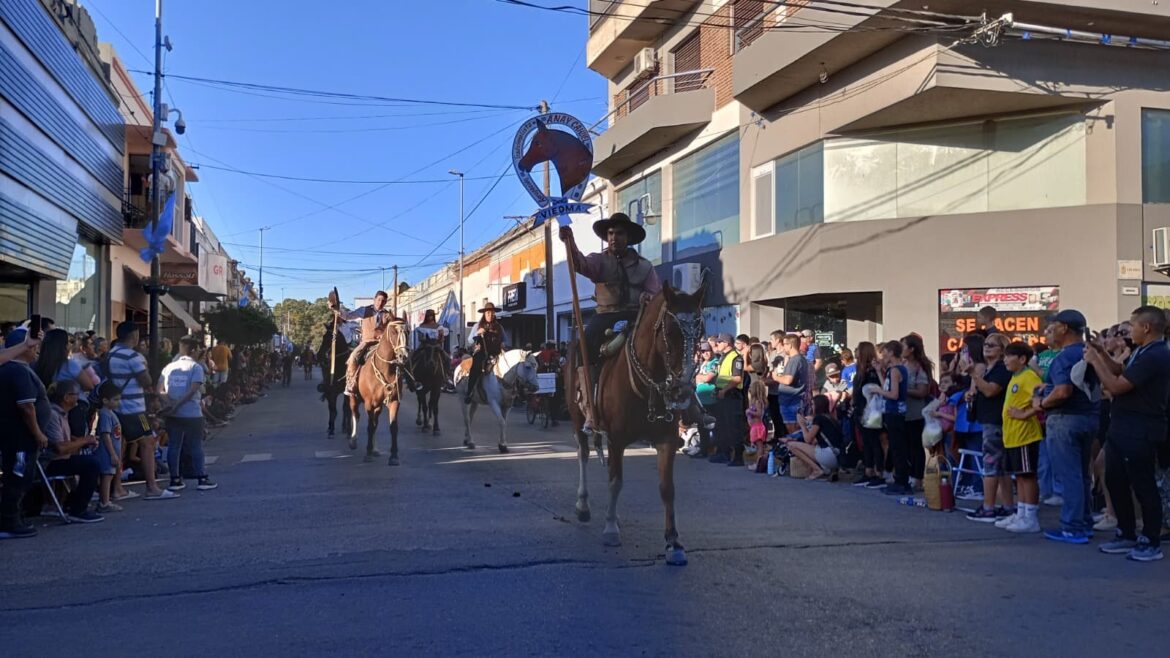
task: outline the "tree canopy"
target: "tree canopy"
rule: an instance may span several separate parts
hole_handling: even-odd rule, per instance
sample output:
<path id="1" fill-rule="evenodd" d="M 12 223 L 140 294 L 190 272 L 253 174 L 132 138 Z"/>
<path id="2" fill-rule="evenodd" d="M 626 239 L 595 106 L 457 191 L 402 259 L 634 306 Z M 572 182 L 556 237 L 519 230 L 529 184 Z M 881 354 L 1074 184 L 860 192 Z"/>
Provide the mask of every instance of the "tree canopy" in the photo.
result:
<path id="1" fill-rule="evenodd" d="M 278 330 L 271 316 L 264 311 L 252 306 L 241 307 L 230 305 L 225 305 L 203 313 L 203 318 L 208 324 L 212 333 L 220 340 L 236 345 L 256 345 L 270 342 Z"/>
<path id="2" fill-rule="evenodd" d="M 312 302 L 300 299 L 287 299 L 277 303 L 273 310 L 274 319 L 281 328 L 287 326 L 288 330 L 287 337 L 300 349 L 308 346 L 315 350 L 323 334 L 323 325 L 333 317 L 328 307 L 326 298 L 322 297 Z"/>

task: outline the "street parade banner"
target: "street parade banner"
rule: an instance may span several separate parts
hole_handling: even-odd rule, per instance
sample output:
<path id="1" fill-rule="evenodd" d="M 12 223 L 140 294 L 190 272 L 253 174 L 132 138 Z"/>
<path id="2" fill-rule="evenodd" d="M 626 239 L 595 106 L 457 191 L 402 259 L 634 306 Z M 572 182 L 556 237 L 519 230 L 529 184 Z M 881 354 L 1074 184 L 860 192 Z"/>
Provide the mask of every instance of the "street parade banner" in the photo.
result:
<path id="1" fill-rule="evenodd" d="M 534 228 L 555 217 L 563 225 L 571 224 L 570 214 L 587 213 L 592 206 L 581 202 L 593 163 L 593 150 L 591 136 L 585 125 L 573 116 L 564 113 L 555 112 L 532 117 L 520 127 L 515 135 L 512 152 L 514 170 L 523 186 L 539 207 L 534 215 Z M 533 180 L 531 173 L 535 165 L 548 161 L 556 171 L 559 181 L 560 196 L 548 196 Z M 569 130 L 558 130 L 555 126 L 563 126 Z"/>
<path id="2" fill-rule="evenodd" d="M 1055 286 L 959 289 L 939 290 L 939 326 L 940 354 L 956 352 L 961 348 L 963 334 L 978 329 L 976 314 L 982 308 L 989 306 L 996 309 L 995 330 L 1014 339 L 1034 344 L 1042 340 L 1047 317 L 1059 311 L 1059 287 Z"/>

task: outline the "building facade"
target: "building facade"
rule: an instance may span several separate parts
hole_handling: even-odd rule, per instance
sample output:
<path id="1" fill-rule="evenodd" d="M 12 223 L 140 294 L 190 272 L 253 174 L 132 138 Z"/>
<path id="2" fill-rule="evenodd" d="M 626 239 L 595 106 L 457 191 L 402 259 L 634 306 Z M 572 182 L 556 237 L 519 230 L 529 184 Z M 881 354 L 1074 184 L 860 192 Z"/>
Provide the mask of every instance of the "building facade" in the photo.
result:
<path id="1" fill-rule="evenodd" d="M 98 43 L 92 20 L 82 7 L 62 0 L 4 0 L 0 5 L 0 321 L 20 321 L 34 312 L 53 318 L 62 329 L 103 331 L 110 319 L 111 251 L 123 243 L 121 208 L 125 150 L 125 125 L 117 109 L 119 103 L 98 55 Z"/>
<path id="2" fill-rule="evenodd" d="M 694 262 L 714 273 L 716 301 L 729 305 L 717 314 L 743 332 L 761 336 L 774 329 L 814 329 L 822 342 L 849 345 L 917 332 L 940 352 L 948 351 L 981 305 L 998 307 L 1002 329 L 1026 339 L 1040 336 L 1044 317 L 1058 306 L 1082 309 L 1095 327 L 1115 323 L 1136 306 L 1165 292 L 1166 227 L 1170 225 L 1170 106 L 1165 49 L 1052 40 L 980 29 L 940 15 L 971 13 L 965 2 L 931 2 L 932 20 L 949 23 L 945 30 L 907 21 L 923 3 L 880 0 L 846 10 L 832 3 L 714 0 L 593 2 L 586 56 L 589 67 L 609 79 L 611 111 L 596 142 L 594 173 L 604 178 L 619 207 L 648 225 L 647 255 L 676 277 Z M 1170 7 L 1134 0 L 1110 2 L 1015 0 L 982 3 L 991 19 L 1010 11 L 1017 22 L 1149 39 L 1170 39 Z"/>

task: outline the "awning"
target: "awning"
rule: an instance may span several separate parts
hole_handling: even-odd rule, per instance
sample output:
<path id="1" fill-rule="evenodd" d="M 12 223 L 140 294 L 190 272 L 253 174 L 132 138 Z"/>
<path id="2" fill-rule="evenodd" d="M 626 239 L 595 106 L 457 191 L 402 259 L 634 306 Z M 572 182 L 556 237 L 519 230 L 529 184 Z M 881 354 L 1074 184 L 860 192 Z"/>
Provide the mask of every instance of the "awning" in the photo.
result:
<path id="1" fill-rule="evenodd" d="M 161 295 L 159 299 L 162 305 L 191 331 L 201 331 L 202 325 L 194 318 L 180 305 L 178 301 L 168 295 Z"/>
<path id="2" fill-rule="evenodd" d="M 184 301 L 199 302 L 215 302 L 222 301 L 226 295 L 217 294 L 210 292 L 197 285 L 184 285 L 180 286 L 172 286 L 169 290 L 171 295 Z"/>

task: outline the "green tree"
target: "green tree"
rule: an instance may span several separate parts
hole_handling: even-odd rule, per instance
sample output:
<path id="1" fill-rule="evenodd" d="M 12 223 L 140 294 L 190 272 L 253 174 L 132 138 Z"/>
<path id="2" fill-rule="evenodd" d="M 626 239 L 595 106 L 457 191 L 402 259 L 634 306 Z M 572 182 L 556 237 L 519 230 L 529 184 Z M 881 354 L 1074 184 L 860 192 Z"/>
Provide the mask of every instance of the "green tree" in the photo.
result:
<path id="1" fill-rule="evenodd" d="M 219 339 L 235 345 L 250 346 L 269 342 L 278 330 L 270 314 L 252 306 L 243 307 L 224 305 L 203 314 L 203 318 L 208 324 L 212 333 Z"/>
<path id="2" fill-rule="evenodd" d="M 332 318 L 332 312 L 328 309 L 327 298 L 319 298 L 312 302 L 301 299 L 291 299 L 283 300 L 274 306 L 273 313 L 276 323 L 282 330 L 287 326 L 287 336 L 300 349 L 307 346 L 315 350 L 320 343 L 325 323 Z"/>

